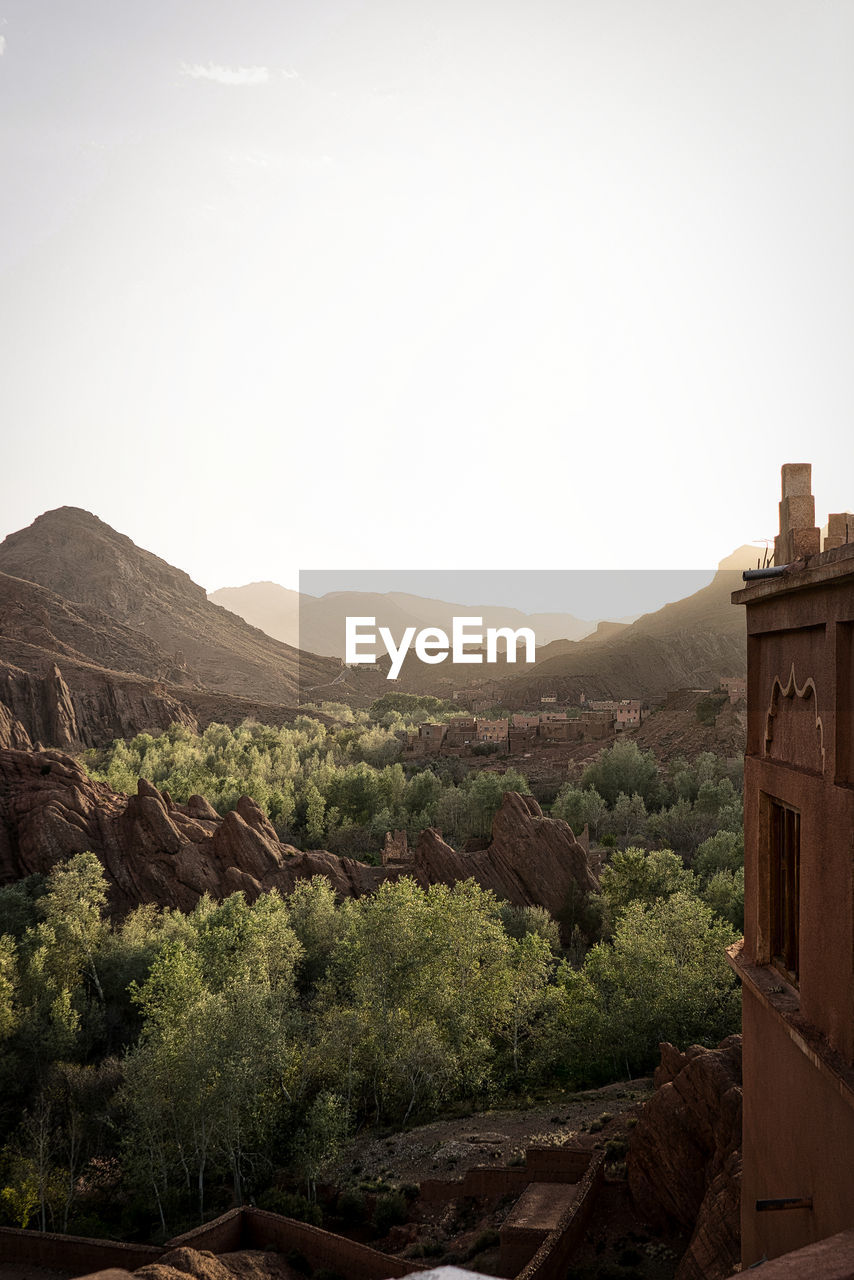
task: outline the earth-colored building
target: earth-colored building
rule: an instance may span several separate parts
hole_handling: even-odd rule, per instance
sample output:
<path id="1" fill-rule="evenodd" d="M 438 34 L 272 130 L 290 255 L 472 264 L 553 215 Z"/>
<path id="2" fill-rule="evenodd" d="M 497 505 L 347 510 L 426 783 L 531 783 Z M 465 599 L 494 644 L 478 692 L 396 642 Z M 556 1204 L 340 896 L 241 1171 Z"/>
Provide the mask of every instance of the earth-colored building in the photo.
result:
<path id="1" fill-rule="evenodd" d="M 742 1261 L 745 1268 L 854 1227 L 854 659 L 854 541 L 841 541 L 835 532 L 820 552 L 808 464 L 785 466 L 775 567 L 745 574 L 747 585 L 732 598 L 746 608 L 748 662 L 745 779 L 745 937 L 731 952 L 731 961 L 743 985 L 744 1128 L 743 1132 Z M 834 531 L 847 523 L 841 516 L 830 516 Z"/>

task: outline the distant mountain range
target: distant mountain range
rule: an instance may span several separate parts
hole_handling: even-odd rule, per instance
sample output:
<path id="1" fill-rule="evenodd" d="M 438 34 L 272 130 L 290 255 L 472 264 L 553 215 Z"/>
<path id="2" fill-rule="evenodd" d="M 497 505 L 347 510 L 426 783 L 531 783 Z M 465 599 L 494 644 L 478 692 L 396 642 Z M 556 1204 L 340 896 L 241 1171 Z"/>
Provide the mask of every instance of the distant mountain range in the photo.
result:
<path id="1" fill-rule="evenodd" d="M 272 582 L 259 582 L 240 587 L 222 588 L 208 595 L 210 600 L 233 611 L 246 621 L 282 641 L 315 653 L 344 658 L 344 619 L 348 616 L 372 616 L 398 636 L 408 627 L 440 627 L 450 633 L 453 616 L 469 615 L 482 617 L 484 627 L 530 627 L 535 633 L 539 647 L 561 639 L 578 640 L 596 631 L 597 621 L 585 621 L 569 613 L 553 612 L 528 614 L 517 609 L 481 604 L 456 603 L 399 592 L 384 593 L 357 591 L 335 592 L 319 597 L 299 593 Z"/>
<path id="2" fill-rule="evenodd" d="M 501 702 L 513 709 L 537 705 L 542 697 L 556 696 L 558 701 L 577 701 L 583 691 L 587 699 L 656 698 L 678 688 L 714 688 L 723 677 L 746 675 L 746 631 L 743 611 L 731 604 L 731 593 L 743 586 L 742 570 L 756 566 L 756 549 L 746 544 L 723 561 L 711 583 L 696 593 L 637 619 L 633 624 L 619 628 L 606 624 L 595 634 L 576 643 L 559 641 L 542 649 L 534 666 L 501 684 Z"/>
<path id="3" fill-rule="evenodd" d="M 330 700 L 364 706 L 384 692 L 414 689 L 446 696 L 454 684 L 469 686 L 483 680 L 484 666 L 426 666 L 412 659 L 398 684 L 386 681 L 383 670 L 346 669 L 338 655 L 345 614 L 373 616 L 399 634 L 404 626 L 449 625 L 462 606 L 404 594 L 337 593 L 311 601 L 303 611 L 303 648 L 292 646 L 232 612 L 238 603 L 258 622 L 287 635 L 299 605 L 297 594 L 268 583 L 207 594 L 187 574 L 140 547 L 87 511 L 66 507 L 48 512 L 0 544 L 0 745 L 35 743 L 75 749 L 146 731 L 160 732 L 175 720 L 196 728 L 215 720 L 235 724 L 248 716 L 273 724 L 293 720 L 300 702 Z M 651 697 L 677 687 L 709 687 L 725 675 L 741 675 L 745 669 L 745 632 L 742 612 L 729 603 L 729 593 L 741 584 L 739 567 L 755 563 L 756 550 L 744 548 L 726 561 L 709 587 L 627 625 L 607 621 L 585 636 L 591 625 L 568 614 L 529 614 L 492 606 L 464 607 L 491 625 L 533 626 L 542 645 L 530 667 L 501 665 L 501 702 L 516 708 L 538 705 L 541 697 Z M 309 647 L 326 648 L 335 656 L 317 656 Z"/>

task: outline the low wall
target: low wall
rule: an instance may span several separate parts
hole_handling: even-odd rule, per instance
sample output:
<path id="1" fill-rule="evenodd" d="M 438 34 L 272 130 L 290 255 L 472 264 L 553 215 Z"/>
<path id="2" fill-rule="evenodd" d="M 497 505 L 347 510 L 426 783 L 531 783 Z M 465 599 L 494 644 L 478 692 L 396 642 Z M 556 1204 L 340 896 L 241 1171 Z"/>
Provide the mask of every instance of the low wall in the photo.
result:
<path id="1" fill-rule="evenodd" d="M 253 1208 L 244 1208 L 241 1247 L 261 1249 L 271 1247 L 285 1254 L 293 1249 L 300 1252 L 315 1269 L 328 1268 L 352 1280 L 389 1280 L 396 1277 L 402 1277 L 423 1269 L 411 1260 L 397 1258 L 311 1225 Z"/>
<path id="2" fill-rule="evenodd" d="M 593 1154 L 589 1150 L 578 1148 L 546 1146 L 527 1148 L 525 1166 L 476 1166 L 468 1170 L 462 1179 L 427 1179 L 420 1184 L 420 1195 L 428 1204 L 466 1197 L 498 1198 L 510 1194 L 520 1194 L 530 1182 L 579 1182 L 589 1168 Z"/>
<path id="3" fill-rule="evenodd" d="M 528 1147 L 526 1154 L 526 1166 L 529 1181 L 540 1182 L 568 1182 L 575 1183 L 581 1181 L 591 1165 L 595 1153 L 587 1149 L 568 1147 L 542 1146 L 544 1147 Z"/>
<path id="4" fill-rule="evenodd" d="M 604 1182 L 604 1153 L 593 1154 L 587 1169 L 580 1182 L 578 1196 L 568 1208 L 555 1229 L 549 1234 L 527 1266 L 518 1274 L 515 1280 L 564 1280 L 570 1260 L 581 1243 L 598 1194 Z"/>
<path id="5" fill-rule="evenodd" d="M 114 1267 L 131 1270 L 159 1259 L 165 1251 L 161 1247 L 93 1239 L 68 1235 L 2 1227 L 0 1231 L 0 1261 L 5 1264 L 17 1263 L 67 1272 L 73 1276 Z"/>
<path id="6" fill-rule="evenodd" d="M 245 1234 L 245 1214 L 249 1211 L 242 1208 L 234 1208 L 217 1218 L 168 1241 L 164 1251 L 168 1251 L 180 1247 L 187 1247 L 216 1254 L 238 1250 L 243 1246 Z"/>
<path id="7" fill-rule="evenodd" d="M 532 1179 L 524 1166 L 510 1168 L 502 1166 L 475 1166 L 467 1171 L 463 1178 L 453 1179 L 429 1179 L 420 1183 L 420 1194 L 422 1199 L 429 1203 L 436 1203 L 466 1197 L 479 1197 L 498 1198 L 510 1194 L 520 1194 Z"/>

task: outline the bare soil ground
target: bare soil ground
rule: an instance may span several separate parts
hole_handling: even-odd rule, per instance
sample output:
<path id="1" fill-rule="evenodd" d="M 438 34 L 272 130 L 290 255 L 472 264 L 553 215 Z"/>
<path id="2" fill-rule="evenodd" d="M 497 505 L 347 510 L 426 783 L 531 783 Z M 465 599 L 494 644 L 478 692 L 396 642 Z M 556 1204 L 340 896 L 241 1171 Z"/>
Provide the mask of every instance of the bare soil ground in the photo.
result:
<path id="1" fill-rule="evenodd" d="M 413 1129 L 377 1137 L 375 1131 L 354 1139 L 329 1178 L 340 1184 L 366 1182 L 380 1177 L 389 1183 L 415 1183 L 430 1178 L 462 1177 L 469 1167 L 486 1164 L 506 1164 L 522 1159 L 526 1146 L 545 1143 L 557 1145 L 569 1140 L 594 1144 L 588 1128 L 604 1111 L 616 1117 L 630 1111 L 650 1096 L 653 1086 L 649 1077 L 581 1092 L 556 1092 L 546 1100 L 512 1110 L 490 1110 L 463 1117 L 436 1121 Z"/>

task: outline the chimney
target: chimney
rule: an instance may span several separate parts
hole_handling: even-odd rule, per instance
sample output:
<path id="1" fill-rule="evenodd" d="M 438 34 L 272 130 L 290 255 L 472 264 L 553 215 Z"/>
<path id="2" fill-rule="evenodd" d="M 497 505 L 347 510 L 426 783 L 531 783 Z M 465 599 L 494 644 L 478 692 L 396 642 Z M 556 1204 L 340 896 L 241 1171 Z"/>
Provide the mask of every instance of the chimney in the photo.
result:
<path id="1" fill-rule="evenodd" d="M 854 543 L 854 513 L 831 513 L 828 518 L 828 531 L 824 541 L 823 550 L 827 550 L 850 543 Z"/>
<path id="2" fill-rule="evenodd" d="M 819 528 L 815 524 L 815 504 L 811 489 L 811 463 L 792 464 L 782 466 L 782 499 L 779 505 L 780 519 L 780 533 L 775 539 L 775 564 L 779 566 L 819 553 L 821 549 Z"/>

